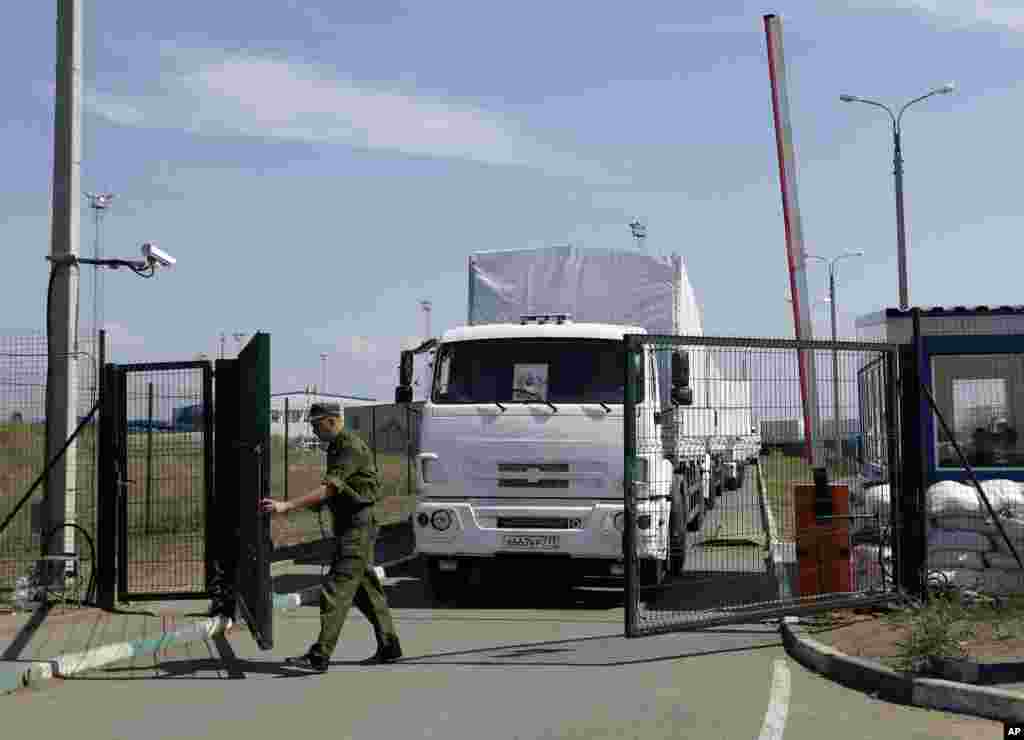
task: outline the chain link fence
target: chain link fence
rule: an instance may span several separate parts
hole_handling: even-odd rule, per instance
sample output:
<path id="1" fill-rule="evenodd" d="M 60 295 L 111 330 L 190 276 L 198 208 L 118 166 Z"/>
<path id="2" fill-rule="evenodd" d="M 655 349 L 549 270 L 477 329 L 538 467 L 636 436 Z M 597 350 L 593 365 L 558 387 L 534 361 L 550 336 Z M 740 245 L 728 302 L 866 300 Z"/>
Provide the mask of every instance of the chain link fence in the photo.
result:
<path id="1" fill-rule="evenodd" d="M 5 521 L 46 466 L 46 423 L 47 339 L 44 333 L 1 333 L 0 338 L 0 521 Z M 0 534 L 0 605 L 12 601 L 16 579 L 33 571 L 41 553 L 42 506 L 45 485 L 41 484 Z M 96 419 L 85 427 L 66 453 L 68 477 L 65 521 L 76 524 L 95 540 L 96 518 Z M 70 360 L 77 377 L 76 422 L 86 417 L 98 397 L 98 340 L 79 339 L 77 351 Z M 79 533 L 64 529 L 64 547 L 51 543 L 51 549 L 63 550 L 72 542 L 82 558 L 71 580 L 85 584 L 91 576 L 93 565 Z"/>

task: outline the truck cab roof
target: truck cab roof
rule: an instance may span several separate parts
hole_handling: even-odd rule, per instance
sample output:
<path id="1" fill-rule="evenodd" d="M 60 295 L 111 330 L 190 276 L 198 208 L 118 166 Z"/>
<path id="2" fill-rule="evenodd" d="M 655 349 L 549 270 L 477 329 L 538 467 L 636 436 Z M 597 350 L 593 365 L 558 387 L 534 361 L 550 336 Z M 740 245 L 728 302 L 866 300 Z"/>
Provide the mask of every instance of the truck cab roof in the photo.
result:
<path id="1" fill-rule="evenodd" d="M 445 332 L 441 339 L 442 343 L 498 339 L 600 339 L 621 341 L 626 334 L 647 334 L 646 330 L 638 326 L 619 325 L 603 323 L 579 323 L 569 322 L 561 323 L 549 322 L 545 323 L 528 322 L 524 323 L 493 323 L 459 327 Z"/>

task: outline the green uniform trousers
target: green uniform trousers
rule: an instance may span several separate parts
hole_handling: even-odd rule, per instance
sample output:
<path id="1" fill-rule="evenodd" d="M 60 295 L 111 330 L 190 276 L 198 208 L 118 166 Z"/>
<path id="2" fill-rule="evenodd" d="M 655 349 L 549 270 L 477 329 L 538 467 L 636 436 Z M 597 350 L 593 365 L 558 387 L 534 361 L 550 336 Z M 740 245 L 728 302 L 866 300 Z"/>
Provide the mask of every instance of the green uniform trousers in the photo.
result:
<path id="1" fill-rule="evenodd" d="M 371 507 L 366 507 L 350 516 L 335 518 L 336 545 L 332 565 L 323 584 L 320 600 L 321 627 L 319 636 L 311 651 L 329 659 L 333 654 L 349 609 L 353 603 L 366 617 L 373 627 L 378 646 L 388 644 L 396 635 L 392 618 L 381 583 L 372 569 L 374 550 L 378 529 Z"/>

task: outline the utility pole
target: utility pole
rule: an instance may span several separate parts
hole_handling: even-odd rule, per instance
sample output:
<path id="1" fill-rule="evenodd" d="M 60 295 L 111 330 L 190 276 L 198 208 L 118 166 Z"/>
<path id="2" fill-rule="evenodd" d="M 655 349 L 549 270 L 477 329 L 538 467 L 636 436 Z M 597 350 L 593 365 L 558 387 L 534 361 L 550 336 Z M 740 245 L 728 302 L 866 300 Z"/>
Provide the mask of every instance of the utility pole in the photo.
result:
<path id="1" fill-rule="evenodd" d="M 80 209 L 82 20 L 82 3 L 78 0 L 57 0 L 57 21 L 51 255 L 55 259 L 79 255 Z M 53 262 L 51 268 L 54 272 L 48 299 L 47 329 L 48 349 L 46 396 L 46 463 L 54 458 L 77 425 L 76 316 L 79 284 L 76 266 Z M 44 498 L 42 522 L 44 532 L 76 517 L 77 444 L 72 443 L 47 476 Z M 64 528 L 63 532 L 63 552 L 75 552 L 74 528 Z M 43 540 L 43 548 L 49 548 L 51 543 Z M 46 574 L 48 579 L 56 575 L 52 570 Z"/>
<path id="2" fill-rule="evenodd" d="M 115 196 L 113 193 L 84 193 L 89 200 L 94 216 L 95 233 L 94 240 L 94 260 L 101 260 L 101 226 L 103 217 Z M 93 268 L 93 330 L 96 336 L 102 327 L 102 283 L 101 266 L 97 264 Z"/>
<path id="3" fill-rule="evenodd" d="M 321 393 L 327 393 L 327 369 L 328 353 L 320 353 L 321 365 L 321 387 L 319 391 Z"/>
<path id="4" fill-rule="evenodd" d="M 225 353 L 226 333 L 221 331 L 220 336 L 220 354 L 219 359 L 224 359 Z"/>

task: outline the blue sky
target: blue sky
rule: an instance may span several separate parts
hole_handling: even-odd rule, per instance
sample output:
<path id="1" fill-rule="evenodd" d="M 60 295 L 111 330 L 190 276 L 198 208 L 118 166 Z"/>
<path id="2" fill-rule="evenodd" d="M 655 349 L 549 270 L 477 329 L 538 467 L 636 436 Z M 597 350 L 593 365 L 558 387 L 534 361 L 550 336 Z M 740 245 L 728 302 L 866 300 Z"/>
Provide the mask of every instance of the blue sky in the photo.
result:
<path id="1" fill-rule="evenodd" d="M 83 188 L 118 194 L 102 228 L 104 255 L 135 256 L 142 241 L 154 241 L 180 260 L 175 269 L 143 282 L 123 272 L 105 274 L 104 307 L 116 361 L 175 360 L 218 351 L 220 332 L 271 332 L 275 392 L 320 382 L 321 353 L 328 353 L 328 391 L 391 399 L 399 348 L 424 333 L 419 299 L 433 301 L 433 329 L 450 328 L 466 318 L 466 259 L 472 251 L 563 244 L 630 248 L 629 220 L 638 216 L 648 224 L 648 251 L 683 255 L 710 334 L 793 336 L 762 13 L 775 12 L 783 19 L 803 225 L 808 253 L 827 256 L 862 248 L 867 256 L 839 265 L 839 333 L 852 336 L 854 317 L 897 303 L 891 131 L 882 110 L 838 101 L 843 91 L 897 105 L 951 80 L 959 90 L 918 104 L 903 117 L 911 302 L 920 305 L 1021 303 L 1019 244 L 1024 221 L 1019 195 L 1024 10 L 1008 2 L 913 0 L 757 4 L 724 0 L 708 11 L 669 2 L 593 3 L 326 2 L 129 4 L 85 2 Z M 56 1 L 12 5 L 0 30 L 3 114 L 0 239 L 4 252 L 3 329 L 42 328 L 50 227 Z M 92 214 L 82 208 L 82 254 L 93 254 Z M 91 278 L 82 271 L 82 323 L 91 321 Z M 815 298 L 823 295 L 826 271 L 814 264 L 808 275 Z M 815 331 L 828 332 L 827 311 L 817 307 Z"/>

